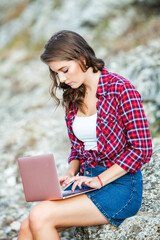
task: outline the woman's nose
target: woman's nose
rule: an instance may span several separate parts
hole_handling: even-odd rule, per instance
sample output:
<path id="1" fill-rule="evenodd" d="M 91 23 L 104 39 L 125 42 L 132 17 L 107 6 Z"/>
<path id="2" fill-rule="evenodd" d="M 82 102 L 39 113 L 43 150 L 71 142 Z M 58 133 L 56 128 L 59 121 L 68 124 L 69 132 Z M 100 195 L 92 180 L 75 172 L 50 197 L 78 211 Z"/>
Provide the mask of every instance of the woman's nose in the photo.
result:
<path id="1" fill-rule="evenodd" d="M 64 82 L 66 79 L 65 75 L 63 73 L 59 73 L 59 78 L 60 82 Z"/>

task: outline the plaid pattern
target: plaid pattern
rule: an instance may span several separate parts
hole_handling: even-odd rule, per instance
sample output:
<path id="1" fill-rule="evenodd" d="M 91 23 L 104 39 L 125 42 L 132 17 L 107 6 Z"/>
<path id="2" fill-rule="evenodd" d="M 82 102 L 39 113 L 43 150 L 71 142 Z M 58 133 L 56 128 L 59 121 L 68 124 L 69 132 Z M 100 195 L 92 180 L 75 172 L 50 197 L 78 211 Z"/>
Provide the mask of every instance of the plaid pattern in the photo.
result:
<path id="1" fill-rule="evenodd" d="M 71 143 L 71 153 L 68 160 L 69 162 L 75 159 L 80 159 L 80 174 L 83 174 L 86 161 L 89 166 L 93 168 L 99 164 L 109 168 L 116 163 L 128 172 L 134 173 L 140 169 L 142 165 L 146 163 L 150 160 L 152 153 L 152 145 L 150 133 L 146 117 L 145 116 L 140 95 L 133 85 L 128 80 L 117 74 L 109 72 L 103 67 L 98 85 L 96 96 L 98 99 L 96 107 L 97 107 L 97 121 L 96 125 L 97 145 L 97 150 L 84 150 L 83 142 L 76 138 L 72 130 L 72 126 L 77 110 L 72 103 L 69 113 L 65 117 L 69 136 Z"/>

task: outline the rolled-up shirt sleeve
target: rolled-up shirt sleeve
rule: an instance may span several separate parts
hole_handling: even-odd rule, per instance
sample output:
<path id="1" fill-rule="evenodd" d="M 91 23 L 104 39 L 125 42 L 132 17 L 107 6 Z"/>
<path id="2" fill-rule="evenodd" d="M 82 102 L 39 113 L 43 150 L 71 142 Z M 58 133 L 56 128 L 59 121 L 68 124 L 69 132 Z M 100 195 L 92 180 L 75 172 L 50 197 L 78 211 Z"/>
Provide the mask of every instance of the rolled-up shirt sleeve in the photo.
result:
<path id="1" fill-rule="evenodd" d="M 121 88 L 121 92 L 119 96 L 119 108 L 118 110 L 121 116 L 121 118 L 125 128 L 126 139 L 127 143 L 125 147 L 116 157 L 115 162 L 125 170 L 134 173 L 138 171 L 144 163 L 146 163 L 150 160 L 152 153 L 152 144 L 151 137 L 148 124 L 143 108 L 140 94 L 139 93 L 130 82 L 126 82 L 128 83 L 123 84 Z"/>
<path id="2" fill-rule="evenodd" d="M 69 163 L 73 160 L 75 159 L 79 160 L 80 158 L 79 154 L 78 153 L 73 147 L 72 145 L 71 147 L 71 151 L 68 159 L 68 163 Z"/>
<path id="3" fill-rule="evenodd" d="M 65 119 L 68 132 L 68 134 L 70 141 L 71 145 L 71 149 L 70 154 L 68 158 L 68 162 L 69 164 L 72 160 L 76 159 L 80 159 L 79 153 L 76 148 L 77 147 L 72 146 L 78 141 L 75 138 L 74 134 L 73 133 L 72 127 L 71 126 L 73 118 L 74 111 L 71 108 L 70 116 L 69 118 L 66 111 L 66 114 Z"/>

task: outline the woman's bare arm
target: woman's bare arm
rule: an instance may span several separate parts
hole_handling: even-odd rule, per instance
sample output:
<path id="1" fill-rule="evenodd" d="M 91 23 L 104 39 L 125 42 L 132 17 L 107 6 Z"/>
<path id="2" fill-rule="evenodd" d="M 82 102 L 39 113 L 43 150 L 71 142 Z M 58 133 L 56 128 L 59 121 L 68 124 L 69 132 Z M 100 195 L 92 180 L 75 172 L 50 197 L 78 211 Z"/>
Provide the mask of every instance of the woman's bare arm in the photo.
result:
<path id="1" fill-rule="evenodd" d="M 74 191 L 77 185 L 80 189 L 82 184 L 86 185 L 92 188 L 98 189 L 102 187 L 101 183 L 100 182 L 97 177 L 78 176 L 77 176 L 74 176 L 67 179 L 66 179 L 65 183 L 68 184 L 69 184 L 74 181 L 74 183 L 72 187 L 72 191 Z M 108 184 L 121 177 L 127 173 L 127 171 L 126 171 L 117 164 L 115 164 L 100 174 L 99 176 L 104 186 Z"/>
<path id="2" fill-rule="evenodd" d="M 70 163 L 66 174 L 69 176 L 73 176 L 77 175 L 78 171 L 79 173 L 80 167 L 80 161 L 76 159 L 74 161 L 73 159 Z"/>
<path id="3" fill-rule="evenodd" d="M 111 182 L 112 182 L 117 179 L 121 177 L 127 173 L 127 171 L 126 171 L 117 164 L 115 164 L 100 174 L 99 176 L 103 184 L 103 186 L 110 183 Z"/>

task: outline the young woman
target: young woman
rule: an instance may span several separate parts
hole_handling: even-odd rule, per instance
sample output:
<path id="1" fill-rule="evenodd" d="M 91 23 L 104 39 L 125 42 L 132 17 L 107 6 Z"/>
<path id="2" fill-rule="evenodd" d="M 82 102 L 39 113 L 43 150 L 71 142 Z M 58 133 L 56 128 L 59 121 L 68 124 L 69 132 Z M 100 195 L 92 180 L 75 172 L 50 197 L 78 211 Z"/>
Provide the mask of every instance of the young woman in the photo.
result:
<path id="1" fill-rule="evenodd" d="M 127 218 L 135 215 L 141 206 L 142 194 L 142 177 L 140 169 L 142 165 L 146 163 L 150 160 L 152 152 L 152 147 L 150 134 L 146 117 L 142 106 L 140 94 L 130 82 L 121 76 L 110 72 L 105 68 L 103 60 L 97 58 L 93 50 L 83 38 L 77 33 L 70 31 L 60 31 L 50 38 L 41 57 L 42 61 L 48 65 L 52 81 L 51 95 L 59 105 L 60 101 L 56 96 L 56 88 L 63 89 L 63 99 L 62 103 L 65 108 L 66 114 L 66 122 L 71 143 L 71 153 L 69 157 L 69 166 L 66 174 L 60 177 L 60 183 L 63 187 L 72 182 L 72 192 L 76 187 L 83 188 L 87 186 L 97 189 L 91 192 L 63 200 L 41 202 L 34 207 L 26 220 L 22 223 L 18 240 L 43 240 L 60 239 L 58 232 L 64 229 L 74 226 L 86 226 L 102 224 L 113 224 L 118 226 Z"/>

